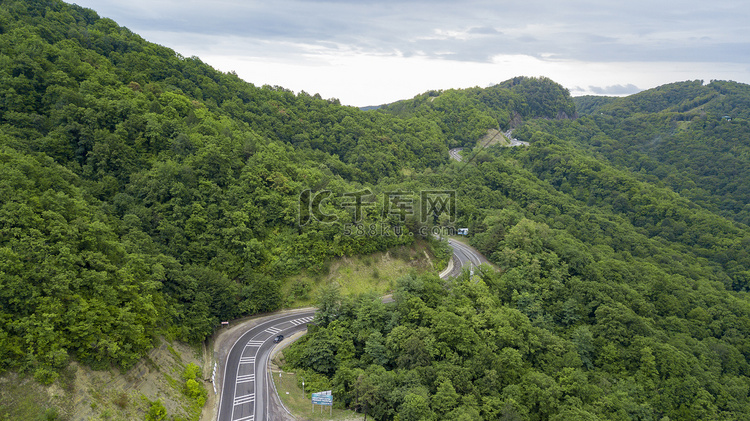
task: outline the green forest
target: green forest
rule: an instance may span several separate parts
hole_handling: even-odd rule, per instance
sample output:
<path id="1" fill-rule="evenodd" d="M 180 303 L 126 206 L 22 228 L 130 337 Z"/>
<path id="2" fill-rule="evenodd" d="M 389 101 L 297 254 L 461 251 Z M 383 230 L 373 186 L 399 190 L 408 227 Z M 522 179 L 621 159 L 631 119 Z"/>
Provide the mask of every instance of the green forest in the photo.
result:
<path id="1" fill-rule="evenodd" d="M 424 234 L 431 226 L 469 227 L 469 242 L 493 262 L 451 280 L 415 273 L 393 280 L 395 304 L 383 304 L 376 295 L 343 296 L 335 284 L 322 286 L 315 327 L 286 351 L 288 366 L 304 374 L 310 389 L 333 390 L 335 404 L 383 420 L 746 420 L 750 409 L 750 86 L 729 81 L 684 81 L 623 97 L 571 97 L 566 89 L 548 78 L 518 77 L 487 88 L 435 90 L 369 111 L 341 105 L 338 100 L 276 86 L 257 86 L 147 40 L 90 10 L 55 0 L 1 0 L 0 5 L 0 357 L 0 372 L 18 372 L 49 385 L 73 360 L 98 370 L 127 370 L 143 358 L 161 336 L 200 345 L 225 321 L 288 307 L 294 299 L 282 293 L 287 282 L 299 273 L 325 274 L 333 258 L 370 254 L 412 244 L 421 236 L 444 264 L 447 244 Z M 424 218 L 418 211 L 405 215 L 383 213 L 392 192 L 454 191 L 458 202 L 455 219 Z M 511 132 L 529 147 L 479 146 L 477 141 L 492 129 Z M 304 194 L 323 194 L 325 220 L 303 217 Z M 376 201 L 357 214 L 347 200 L 364 191 Z M 388 228 L 357 236 L 343 228 L 353 223 Z M 464 161 L 450 160 L 448 149 L 464 146 Z"/>

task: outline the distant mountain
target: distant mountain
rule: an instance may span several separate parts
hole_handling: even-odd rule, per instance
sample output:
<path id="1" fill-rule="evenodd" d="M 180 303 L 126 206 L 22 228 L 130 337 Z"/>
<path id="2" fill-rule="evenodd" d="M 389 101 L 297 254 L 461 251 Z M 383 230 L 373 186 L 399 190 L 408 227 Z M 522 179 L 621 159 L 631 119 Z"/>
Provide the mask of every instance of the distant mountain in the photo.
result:
<path id="1" fill-rule="evenodd" d="M 381 107 L 379 111 L 403 117 L 422 116 L 438 122 L 443 132 L 451 140 L 451 146 L 461 146 L 470 145 L 485 134 L 487 130 L 495 128 L 505 130 L 518 126 L 526 118 L 572 118 L 576 114 L 575 105 L 567 90 L 560 85 L 547 78 L 517 77 L 488 88 L 453 89 L 444 91 L 429 91 L 408 100 L 401 101 Z"/>
<path id="2" fill-rule="evenodd" d="M 27 373 L 43 384 L 69 378 L 71 360 L 99 369 L 130 368 L 147 355 L 159 336 L 201 344 L 223 321 L 291 306 L 316 289 L 326 315 L 299 343 L 284 351 L 312 388 L 331 391 L 341 406 L 366 410 L 376 419 L 532 419 L 744 420 L 750 412 L 750 170 L 750 86 L 732 82 L 678 82 L 622 98 L 571 98 L 567 90 L 548 78 L 517 77 L 491 87 L 428 92 L 369 111 L 276 86 L 256 86 L 146 40 L 93 11 L 56 0 L 1 1 L 0 10 L 0 370 Z M 449 280 L 410 271 L 390 280 L 396 303 L 386 306 L 374 294 L 338 297 L 336 283 L 351 279 L 329 279 L 331 259 L 389 251 L 369 264 L 374 270 L 421 237 L 437 272 L 450 255 L 447 242 L 436 240 L 432 232 L 468 227 L 468 241 L 493 262 Z M 509 131 L 529 145 L 511 148 L 478 143 L 487 132 Z M 464 146 L 471 159 L 450 161 L 448 148 Z M 12 418 L 5 402 L 0 401 L 0 418 Z M 76 388 L 61 387 L 69 402 Z"/>
<path id="3" fill-rule="evenodd" d="M 597 128 L 578 139 L 612 162 L 651 176 L 699 204 L 744 224 L 750 225 L 750 163 L 750 86 L 734 82 L 716 81 L 706 84 L 698 81 L 669 84 L 622 98 L 606 98 L 595 107 L 589 98 L 576 99 L 584 114 L 589 114 L 594 118 L 585 122 Z"/>
<path id="4" fill-rule="evenodd" d="M 618 97 L 601 96 L 591 95 L 573 97 L 577 113 L 580 115 L 588 115 L 598 113 L 599 109 L 618 99 Z"/>
<path id="5" fill-rule="evenodd" d="M 589 114 L 593 111 L 613 115 L 619 117 L 625 117 L 638 113 L 654 113 L 664 111 L 686 113 L 710 113 L 723 116 L 746 118 L 750 117 L 750 86 L 744 84 L 728 81 L 712 81 L 706 85 L 701 81 L 684 81 L 665 85 L 625 97 L 618 98 L 606 97 L 581 97 L 575 100 L 580 114 Z"/>

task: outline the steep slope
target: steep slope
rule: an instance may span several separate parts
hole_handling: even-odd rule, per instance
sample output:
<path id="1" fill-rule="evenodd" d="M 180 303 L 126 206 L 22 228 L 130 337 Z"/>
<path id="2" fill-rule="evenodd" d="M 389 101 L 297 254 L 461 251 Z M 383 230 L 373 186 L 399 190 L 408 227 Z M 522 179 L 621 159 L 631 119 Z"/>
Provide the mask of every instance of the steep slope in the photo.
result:
<path id="1" fill-rule="evenodd" d="M 335 401 L 378 419 L 560 419 L 720 419 L 743 420 L 750 411 L 748 393 L 750 382 L 750 349 L 745 339 L 750 335 L 750 304 L 746 292 L 750 230 L 701 208 L 667 188 L 641 180 L 639 176 L 596 159 L 553 134 L 536 131 L 528 148 L 491 148 L 473 163 L 453 163 L 443 172 L 419 178 L 422 188 L 453 188 L 462 204 L 455 226 L 469 227 L 473 244 L 496 264 L 500 272 L 483 266 L 447 282 L 431 276 L 406 277 L 398 280 L 395 307 L 386 307 L 372 296 L 328 298 L 331 318 L 320 321 L 306 338 L 284 354 L 292 368 L 314 390 L 333 390 Z M 391 189 L 413 188 L 413 181 L 390 185 Z"/>

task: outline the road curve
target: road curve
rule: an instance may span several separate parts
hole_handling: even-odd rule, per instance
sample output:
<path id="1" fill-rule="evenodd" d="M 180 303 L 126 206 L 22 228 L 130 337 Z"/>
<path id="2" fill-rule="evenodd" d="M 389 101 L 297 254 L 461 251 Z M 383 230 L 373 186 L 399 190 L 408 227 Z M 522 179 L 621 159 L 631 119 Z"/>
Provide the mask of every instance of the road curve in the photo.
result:
<path id="1" fill-rule="evenodd" d="M 268 373 L 267 366 L 270 353 L 275 345 L 274 338 L 280 334 L 287 337 L 298 331 L 306 329 L 306 325 L 312 321 L 314 316 L 314 309 L 308 311 L 282 315 L 262 322 L 245 332 L 234 344 L 227 357 L 225 365 L 221 398 L 218 410 L 217 421 L 252 421 L 268 419 L 269 412 L 267 408 L 270 396 L 269 391 L 271 380 Z"/>
<path id="2" fill-rule="evenodd" d="M 271 419 L 269 415 L 273 414 L 273 419 L 282 419 L 283 415 L 275 413 L 268 405 L 272 397 L 269 391 L 271 379 L 267 367 L 269 356 L 275 344 L 273 340 L 277 335 L 281 334 L 287 337 L 298 331 L 304 330 L 314 317 L 314 309 L 300 312 L 280 315 L 263 321 L 251 328 L 236 340 L 226 358 L 217 421 L 257 421 Z M 489 261 L 473 248 L 456 240 L 448 239 L 449 245 L 453 248 L 452 269 L 442 274 L 444 278 L 454 277 L 460 274 L 464 266 L 474 267 Z M 391 297 L 385 297 L 384 302 L 393 300 Z"/>
<path id="3" fill-rule="evenodd" d="M 287 337 L 298 331 L 304 330 L 314 317 L 314 310 L 281 315 L 267 319 L 254 326 L 237 339 L 227 356 L 225 365 L 217 421 L 254 421 L 267 420 L 274 410 L 268 407 L 270 399 L 269 387 L 272 380 L 268 372 L 267 365 L 271 351 L 275 345 L 273 340 L 279 333 Z M 464 266 L 474 267 L 489 261 L 473 248 L 456 240 L 448 239 L 449 245 L 454 249 L 448 268 L 440 274 L 444 279 L 457 276 L 461 273 Z M 450 158 L 460 162 L 462 158 L 460 154 L 463 148 L 454 148 L 449 151 Z M 273 419 L 285 419 L 284 415 L 273 413 Z M 392 297 L 386 295 L 384 302 L 393 301 Z"/>
<path id="4" fill-rule="evenodd" d="M 483 255 L 473 248 L 456 240 L 450 239 L 447 241 L 453 249 L 453 253 L 452 257 L 453 263 L 453 269 L 448 273 L 446 277 L 455 277 L 461 274 L 462 271 L 465 266 L 472 268 L 489 262 Z"/>
<path id="5" fill-rule="evenodd" d="M 449 156 L 453 159 L 459 162 L 463 161 L 462 160 L 462 156 L 460 154 L 460 152 L 464 149 L 462 148 L 454 148 L 449 150 Z"/>

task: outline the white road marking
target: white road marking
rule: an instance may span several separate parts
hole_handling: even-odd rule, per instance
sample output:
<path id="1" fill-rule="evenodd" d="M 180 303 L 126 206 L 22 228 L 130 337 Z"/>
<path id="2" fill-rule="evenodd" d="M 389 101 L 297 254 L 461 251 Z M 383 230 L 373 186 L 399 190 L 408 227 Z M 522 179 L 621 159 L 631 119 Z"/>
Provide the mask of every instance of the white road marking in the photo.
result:
<path id="1" fill-rule="evenodd" d="M 254 382 L 255 380 L 255 374 L 251 374 L 247 375 L 237 376 L 236 381 L 237 384 L 243 383 Z"/>
<path id="2" fill-rule="evenodd" d="M 234 402 L 234 406 L 242 405 L 243 404 L 253 402 L 255 401 L 255 393 L 251 393 L 251 394 L 238 397 L 235 397 Z"/>
<path id="3" fill-rule="evenodd" d="M 292 320 L 291 323 L 296 326 L 306 323 L 307 323 L 311 322 L 314 318 L 314 316 L 308 316 L 310 317 L 306 317 L 298 319 Z"/>
<path id="4" fill-rule="evenodd" d="M 269 328 L 265 330 L 265 332 L 273 334 L 276 334 L 282 331 L 283 330 L 273 327 L 269 327 Z"/>

